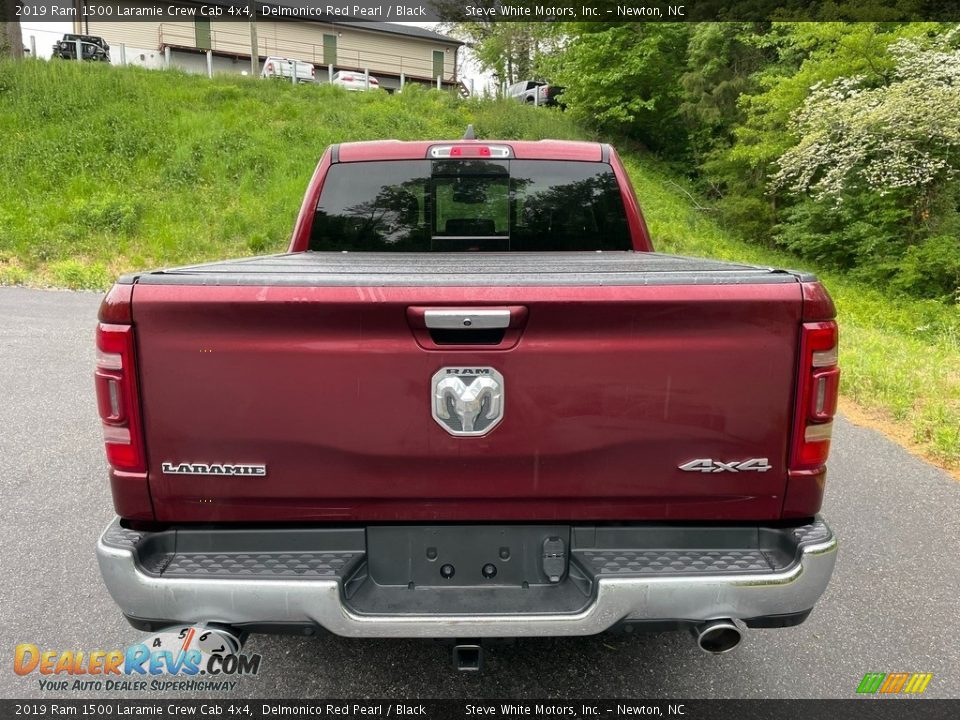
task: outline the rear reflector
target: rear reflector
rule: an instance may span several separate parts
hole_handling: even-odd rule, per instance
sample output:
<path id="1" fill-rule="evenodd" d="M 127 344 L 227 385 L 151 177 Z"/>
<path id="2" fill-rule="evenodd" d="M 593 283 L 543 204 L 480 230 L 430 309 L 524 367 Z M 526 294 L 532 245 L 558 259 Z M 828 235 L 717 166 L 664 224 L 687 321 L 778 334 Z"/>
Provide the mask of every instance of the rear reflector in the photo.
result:
<path id="1" fill-rule="evenodd" d="M 808 425 L 805 430 L 804 438 L 806 442 L 816 442 L 829 441 L 832 436 L 832 422 L 816 425 Z"/>
<path id="2" fill-rule="evenodd" d="M 120 354 L 112 353 L 107 353 L 98 348 L 97 347 L 96 356 L 96 364 L 98 368 L 113 370 L 118 370 L 122 369 L 122 357 Z"/>
<path id="3" fill-rule="evenodd" d="M 104 443 L 111 444 L 130 445 L 130 433 L 128 428 L 118 427 L 103 425 L 103 433 Z"/>
<path id="4" fill-rule="evenodd" d="M 835 367 L 838 363 L 838 350 L 836 345 L 828 350 L 815 351 L 813 354 L 812 363 L 813 367 L 819 368 L 828 367 Z"/>
<path id="5" fill-rule="evenodd" d="M 828 458 L 833 425 L 832 420 L 836 412 L 840 371 L 837 366 L 838 352 L 838 334 L 836 322 L 832 321 L 804 323 L 801 328 L 799 370 L 790 465 L 790 470 L 814 470 L 823 466 Z"/>
<path id="6" fill-rule="evenodd" d="M 100 323 L 96 332 L 97 349 L 95 379 L 98 409 L 102 424 L 105 448 L 108 461 L 113 468 L 129 472 L 145 472 L 146 468 L 142 435 L 138 389 L 135 366 L 134 331 L 132 326 Z"/>

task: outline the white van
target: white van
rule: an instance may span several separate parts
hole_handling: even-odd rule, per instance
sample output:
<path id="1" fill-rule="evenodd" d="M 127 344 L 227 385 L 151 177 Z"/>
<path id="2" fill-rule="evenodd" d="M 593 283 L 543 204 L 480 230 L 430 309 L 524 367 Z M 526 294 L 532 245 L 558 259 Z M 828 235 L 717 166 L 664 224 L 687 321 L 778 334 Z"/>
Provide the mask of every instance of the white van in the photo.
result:
<path id="1" fill-rule="evenodd" d="M 261 73 L 261 77 L 268 78 L 282 78 L 290 82 L 295 72 L 296 82 L 315 82 L 315 66 L 309 62 L 288 58 L 271 56 L 265 59 Z"/>

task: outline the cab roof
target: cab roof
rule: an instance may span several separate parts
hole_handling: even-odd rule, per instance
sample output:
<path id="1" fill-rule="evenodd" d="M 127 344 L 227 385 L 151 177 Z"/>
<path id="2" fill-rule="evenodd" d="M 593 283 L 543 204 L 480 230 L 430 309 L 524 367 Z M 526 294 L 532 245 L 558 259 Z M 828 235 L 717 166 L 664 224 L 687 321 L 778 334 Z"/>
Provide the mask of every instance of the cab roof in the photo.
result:
<path id="1" fill-rule="evenodd" d="M 412 141 L 387 140 L 343 143 L 336 147 L 335 156 L 337 162 L 356 162 L 382 160 L 424 159 L 428 157 L 429 149 L 435 146 L 507 146 L 512 149 L 514 158 L 521 159 L 583 161 L 599 162 L 605 159 L 604 146 L 599 143 L 592 142 L 557 140 L 524 141 L 504 140 L 458 140 Z"/>

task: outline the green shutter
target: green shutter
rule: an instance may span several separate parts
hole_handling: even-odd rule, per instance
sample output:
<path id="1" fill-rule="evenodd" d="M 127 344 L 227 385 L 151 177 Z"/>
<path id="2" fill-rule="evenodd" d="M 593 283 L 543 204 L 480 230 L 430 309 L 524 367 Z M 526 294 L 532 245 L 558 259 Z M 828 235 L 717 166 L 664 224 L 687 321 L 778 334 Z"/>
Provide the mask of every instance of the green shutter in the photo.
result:
<path id="1" fill-rule="evenodd" d="M 200 49 L 207 50 L 212 49 L 211 40 L 210 19 L 195 19 L 195 33 L 196 47 Z"/>
<path id="2" fill-rule="evenodd" d="M 435 51 L 433 53 L 433 70 L 431 78 L 435 81 L 438 76 L 444 76 L 445 53 L 442 51 Z"/>
<path id="3" fill-rule="evenodd" d="M 337 39 L 336 35 L 330 34 L 323 34 L 323 61 L 325 65 L 337 65 Z"/>

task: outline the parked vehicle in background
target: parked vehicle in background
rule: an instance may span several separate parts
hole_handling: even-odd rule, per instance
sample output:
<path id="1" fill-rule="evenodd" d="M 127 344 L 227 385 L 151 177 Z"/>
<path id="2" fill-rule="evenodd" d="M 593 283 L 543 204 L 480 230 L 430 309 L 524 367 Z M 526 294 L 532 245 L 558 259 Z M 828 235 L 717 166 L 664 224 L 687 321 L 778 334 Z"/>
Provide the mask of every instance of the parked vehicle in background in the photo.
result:
<path id="1" fill-rule="evenodd" d="M 331 84 L 338 86 L 351 91 L 363 91 L 379 89 L 379 80 L 372 76 L 367 76 L 364 72 L 350 71 L 338 71 L 334 73 Z"/>
<path id="2" fill-rule="evenodd" d="M 562 104 L 558 99 L 565 88 L 555 85 L 551 85 L 542 81 L 527 80 L 515 83 L 507 88 L 507 96 L 527 104 L 557 106 Z"/>
<path id="3" fill-rule="evenodd" d="M 58 57 L 62 59 L 73 60 L 77 59 L 77 40 L 81 41 L 81 56 L 83 60 L 110 62 L 109 46 L 103 38 L 96 36 L 83 35 L 68 33 L 63 35 L 62 39 L 53 45 L 53 57 Z"/>
<path id="4" fill-rule="evenodd" d="M 313 64 L 301 60 L 272 56 L 266 58 L 261 73 L 261 77 L 268 78 L 282 78 L 290 82 L 295 75 L 297 82 L 308 82 L 312 83 L 316 81 L 316 70 Z"/>

